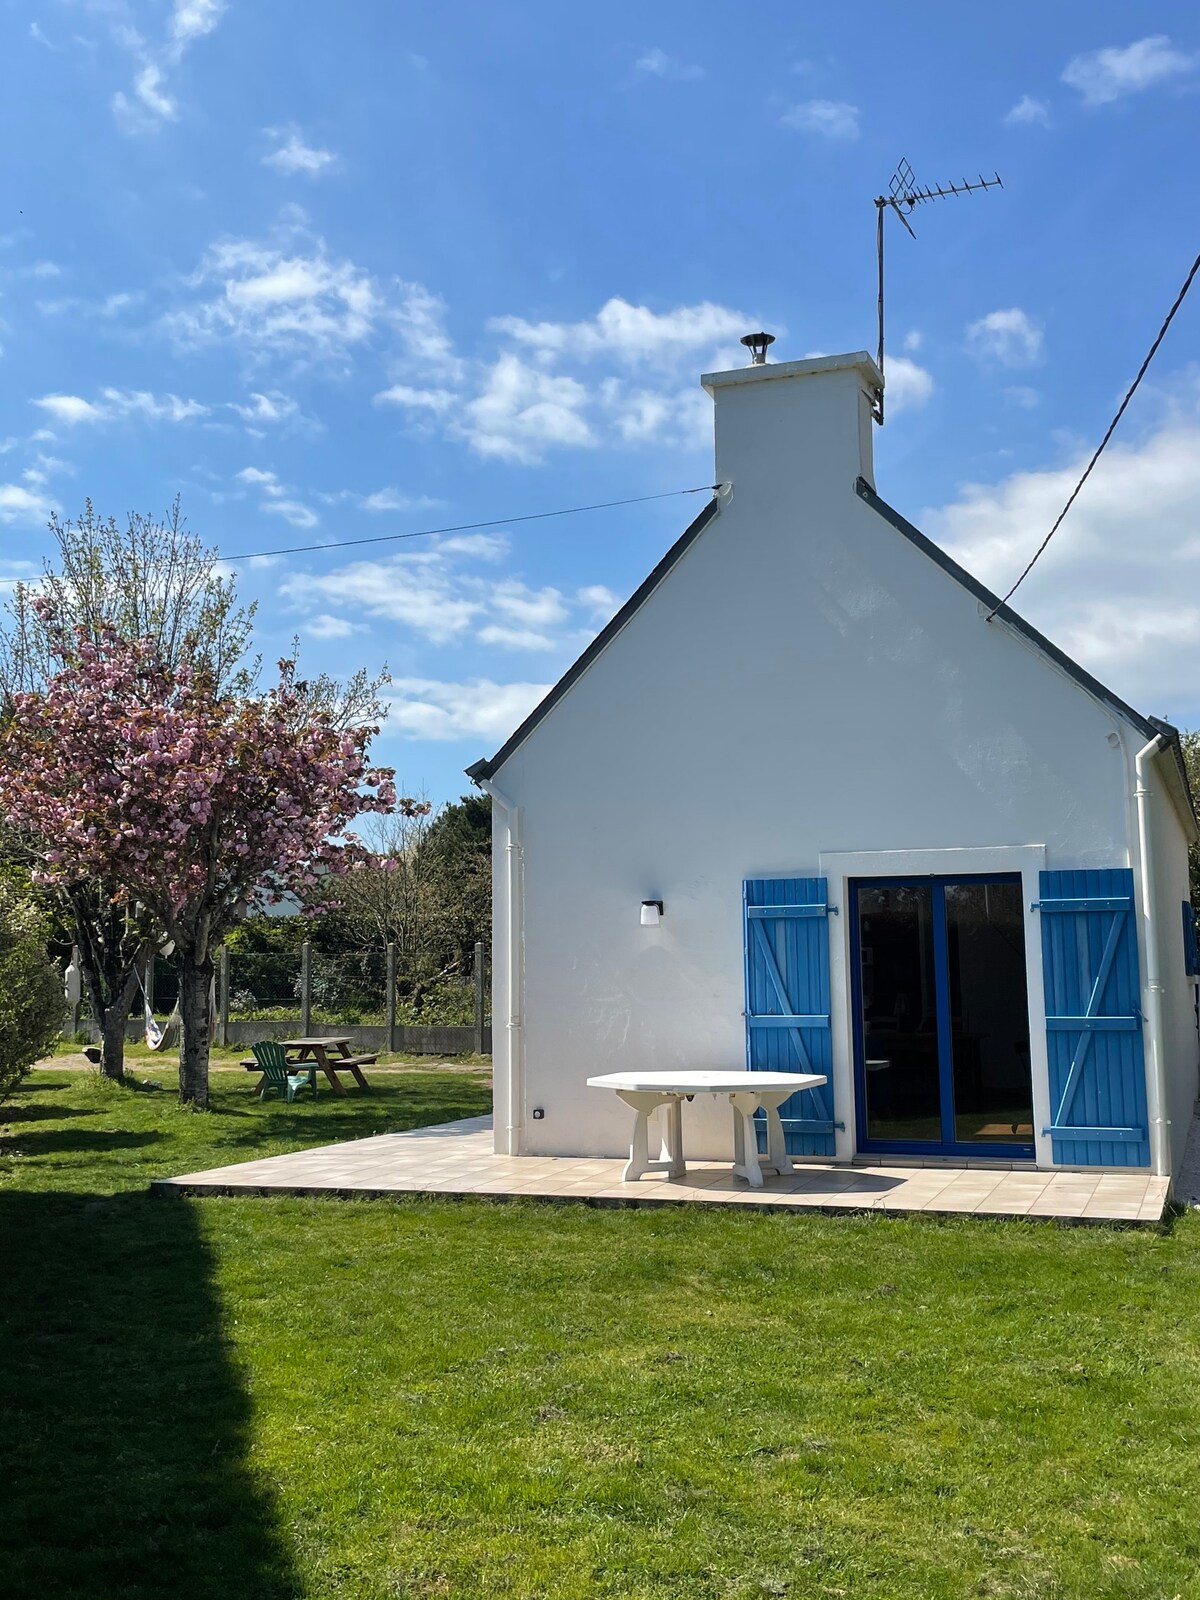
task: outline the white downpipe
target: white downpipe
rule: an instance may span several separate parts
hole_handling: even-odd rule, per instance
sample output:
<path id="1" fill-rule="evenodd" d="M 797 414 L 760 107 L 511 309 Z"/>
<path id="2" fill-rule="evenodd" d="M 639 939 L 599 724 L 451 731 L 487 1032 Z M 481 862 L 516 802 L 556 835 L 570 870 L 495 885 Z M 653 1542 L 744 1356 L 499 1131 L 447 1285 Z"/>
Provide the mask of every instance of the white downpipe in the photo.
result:
<path id="1" fill-rule="evenodd" d="M 503 1154 L 516 1155 L 520 1153 L 522 1126 L 524 1059 L 522 1007 L 523 968 L 522 890 L 522 855 L 519 808 L 486 779 L 475 779 L 503 814 L 505 825 L 506 888 L 508 919 L 506 962 L 505 1024 L 507 1063 Z"/>
<path id="2" fill-rule="evenodd" d="M 1155 889 L 1155 852 L 1149 805 L 1150 791 L 1146 779 L 1148 764 L 1168 743 L 1162 735 L 1157 735 L 1137 753 L 1135 760 L 1135 789 L 1144 929 L 1147 991 L 1147 1032 L 1150 1058 L 1147 1079 L 1152 1168 L 1156 1177 L 1170 1174 L 1169 1133 L 1163 1041 L 1163 990 Z"/>

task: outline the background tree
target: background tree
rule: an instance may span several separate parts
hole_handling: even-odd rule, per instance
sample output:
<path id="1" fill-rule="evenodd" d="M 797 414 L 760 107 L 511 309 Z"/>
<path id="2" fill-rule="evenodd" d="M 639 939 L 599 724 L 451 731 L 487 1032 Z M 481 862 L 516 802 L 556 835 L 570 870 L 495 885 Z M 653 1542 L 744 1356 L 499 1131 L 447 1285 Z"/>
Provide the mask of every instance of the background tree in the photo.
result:
<path id="1" fill-rule="evenodd" d="M 60 666 L 42 691 L 16 695 L 0 744 L 0 804 L 24 827 L 38 826 L 46 841 L 40 870 L 53 882 L 93 878 L 116 886 L 123 902 L 142 905 L 174 942 L 183 1036 L 180 1055 L 180 1099 L 205 1107 L 208 1101 L 209 995 L 217 946 L 260 894 L 278 903 L 286 894 L 305 895 L 322 877 L 346 870 L 358 844 L 344 829 L 360 813 L 390 811 L 395 799 L 390 771 L 367 768 L 366 753 L 376 725 L 339 726 L 331 711 L 314 709 L 289 659 L 281 662 L 277 685 L 251 696 L 220 693 L 211 672 L 169 662 L 152 640 L 130 642 L 105 629 L 96 643 L 79 628 L 59 645 Z"/>
<path id="2" fill-rule="evenodd" d="M 490 800 L 472 795 L 434 814 L 428 800 L 401 799 L 394 814 L 372 831 L 369 854 L 352 864 L 347 872 L 324 887 L 315 904 L 322 914 L 322 936 L 327 944 L 374 952 L 393 942 L 397 949 L 398 991 L 419 1010 L 429 990 L 444 978 L 469 973 L 477 940 L 488 941 L 490 930 Z"/>
<path id="3" fill-rule="evenodd" d="M 65 1008 L 61 977 L 45 951 L 49 931 L 45 912 L 35 904 L 27 875 L 10 865 L 0 869 L 0 1103 L 4 1100 L 37 1059 L 48 1054 L 62 1025 Z"/>
<path id="4" fill-rule="evenodd" d="M 1181 746 L 1190 786 L 1193 797 L 1200 801 L 1200 731 L 1181 733 Z M 1192 906 L 1200 913 L 1200 844 L 1189 845 L 1189 873 Z"/>
<path id="5" fill-rule="evenodd" d="M 492 895 L 491 848 L 491 799 L 483 794 L 471 794 L 445 806 L 434 816 L 423 848 L 439 908 L 439 932 L 444 961 L 454 970 L 465 973 L 470 967 L 476 942 L 490 944 Z"/>
<path id="6" fill-rule="evenodd" d="M 123 527 L 98 515 L 89 499 L 77 521 L 50 518 L 58 556 L 35 586 L 17 584 L 9 601 L 0 640 L 0 690 L 9 708 L 16 694 L 41 691 L 61 665 L 61 649 L 81 639 L 97 648 L 109 630 L 128 640 L 150 640 L 161 660 L 172 666 L 187 663 L 203 669 L 220 693 L 249 693 L 259 664 L 248 659 L 254 608 L 238 606 L 234 582 L 215 567 L 216 553 L 188 530 L 177 499 L 163 519 L 133 514 Z M 130 901 L 117 884 L 95 875 L 59 878 L 56 889 L 79 956 L 84 992 L 101 1041 L 101 1071 L 111 1078 L 123 1077 L 126 1026 L 138 989 L 137 970 L 155 930 L 146 908 Z M 8 840 L 8 854 L 31 865 L 41 859 L 47 846 L 35 815 Z M 337 686 L 325 679 L 322 692 L 332 699 Z"/>

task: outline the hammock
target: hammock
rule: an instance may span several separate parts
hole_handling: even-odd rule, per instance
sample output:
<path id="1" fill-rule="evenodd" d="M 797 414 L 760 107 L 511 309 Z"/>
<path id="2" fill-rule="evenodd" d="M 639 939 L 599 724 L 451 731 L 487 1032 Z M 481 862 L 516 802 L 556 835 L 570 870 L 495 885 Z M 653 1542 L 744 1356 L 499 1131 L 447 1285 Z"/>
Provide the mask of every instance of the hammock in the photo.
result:
<path id="1" fill-rule="evenodd" d="M 145 1025 L 145 1042 L 148 1048 L 156 1052 L 173 1047 L 179 1042 L 182 1022 L 178 997 L 172 1010 L 165 1023 L 160 1023 L 153 1013 L 140 972 L 135 968 L 138 984 L 143 994 Z M 216 986 L 214 978 L 209 997 L 209 1013 L 210 1035 L 216 1019 Z"/>

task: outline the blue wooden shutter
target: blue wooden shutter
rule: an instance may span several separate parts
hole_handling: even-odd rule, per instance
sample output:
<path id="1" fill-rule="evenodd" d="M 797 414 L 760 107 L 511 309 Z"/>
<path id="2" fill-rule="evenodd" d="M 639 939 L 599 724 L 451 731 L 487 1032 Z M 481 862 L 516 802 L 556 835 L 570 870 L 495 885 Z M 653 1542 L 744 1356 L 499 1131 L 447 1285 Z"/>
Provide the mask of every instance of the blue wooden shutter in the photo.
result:
<path id="1" fill-rule="evenodd" d="M 1141 1166 L 1149 1165 L 1148 1127 L 1138 959 L 1132 870 L 1124 868 L 1092 871 L 1043 872 L 1040 880 L 1044 977 L 1048 1034 L 1051 1122 L 1054 1160 L 1072 1165 Z"/>
<path id="2" fill-rule="evenodd" d="M 1196 914 L 1190 902 L 1184 900 L 1182 907 L 1184 946 L 1185 972 L 1187 976 L 1200 976 L 1200 939 L 1198 939 Z"/>
<path id="3" fill-rule="evenodd" d="M 813 1072 L 831 1076 L 831 1057 L 827 884 L 824 878 L 746 880 L 744 887 L 747 1054 L 749 1070 Z M 780 1108 L 788 1152 L 795 1155 L 832 1155 L 835 1151 L 832 1083 L 794 1095 Z"/>

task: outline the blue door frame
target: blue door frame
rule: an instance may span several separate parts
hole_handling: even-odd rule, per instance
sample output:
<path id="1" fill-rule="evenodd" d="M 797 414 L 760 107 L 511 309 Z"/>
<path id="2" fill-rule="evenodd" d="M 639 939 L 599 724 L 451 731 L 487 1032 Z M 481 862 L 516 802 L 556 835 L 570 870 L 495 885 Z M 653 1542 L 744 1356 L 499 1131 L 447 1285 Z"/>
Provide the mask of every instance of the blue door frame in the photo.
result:
<path id="1" fill-rule="evenodd" d="M 954 1139 L 952 1024 L 950 1008 L 948 946 L 944 891 L 947 886 L 957 884 L 1021 883 L 1020 874 L 984 874 L 976 875 L 887 877 L 850 880 L 850 955 L 853 1026 L 856 1137 L 858 1151 L 864 1153 L 930 1155 L 1031 1160 L 1035 1157 L 1035 1144 L 963 1142 Z M 859 889 L 906 887 L 932 887 L 932 902 L 935 990 L 942 1139 L 937 1141 L 903 1140 L 873 1140 L 867 1136 L 865 1055 L 859 902 Z"/>

